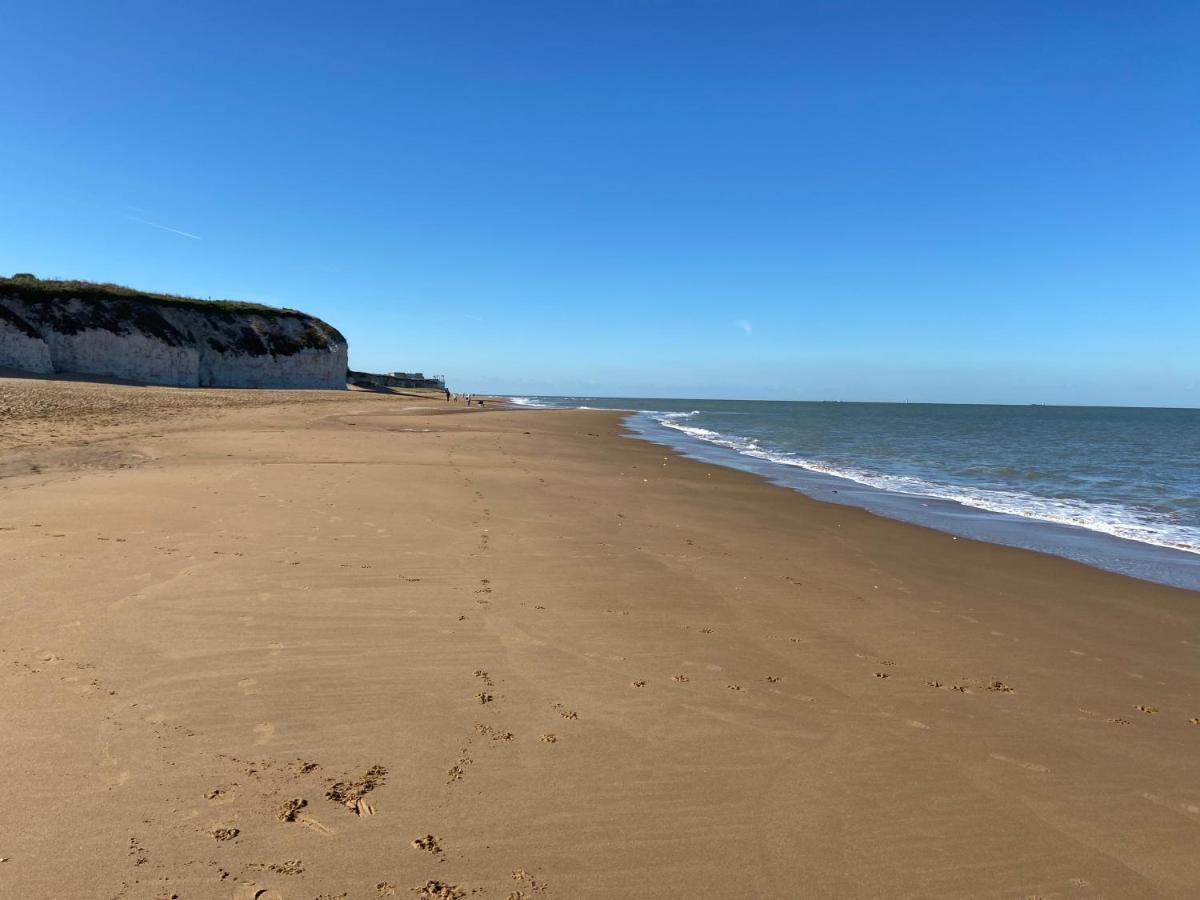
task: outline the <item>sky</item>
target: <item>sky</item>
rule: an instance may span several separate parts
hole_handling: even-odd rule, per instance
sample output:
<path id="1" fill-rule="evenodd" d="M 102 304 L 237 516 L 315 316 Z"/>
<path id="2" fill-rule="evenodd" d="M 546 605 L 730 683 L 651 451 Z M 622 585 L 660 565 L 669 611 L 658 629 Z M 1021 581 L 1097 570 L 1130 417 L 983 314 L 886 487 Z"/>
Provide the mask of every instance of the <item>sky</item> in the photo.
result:
<path id="1" fill-rule="evenodd" d="M 149 290 L 286 305 L 323 317 L 348 337 L 352 368 L 445 374 L 453 390 L 532 394 L 1200 406 L 1200 4 L 1193 2 L 656 2 L 652 1 L 302 3 L 0 2 L 6 35 L 0 102 L 0 272 L 111 281 Z"/>

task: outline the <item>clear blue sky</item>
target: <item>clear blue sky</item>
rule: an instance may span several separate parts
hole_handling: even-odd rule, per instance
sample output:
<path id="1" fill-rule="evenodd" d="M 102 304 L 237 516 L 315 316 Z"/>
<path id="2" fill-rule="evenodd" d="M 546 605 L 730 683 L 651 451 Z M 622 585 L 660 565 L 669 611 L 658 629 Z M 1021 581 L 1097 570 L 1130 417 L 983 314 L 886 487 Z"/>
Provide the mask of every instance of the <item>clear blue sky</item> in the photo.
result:
<path id="1" fill-rule="evenodd" d="M 768 398 L 1101 403 L 1200 406 L 1200 4 L 1193 2 L 630 2 L 191 3 L 156 2 L 1 3 L 6 37 L 0 103 L 0 271 L 115 281 L 148 289 L 277 303 L 319 314 L 347 334 L 354 368 L 444 371 L 453 387 L 477 391 Z"/>

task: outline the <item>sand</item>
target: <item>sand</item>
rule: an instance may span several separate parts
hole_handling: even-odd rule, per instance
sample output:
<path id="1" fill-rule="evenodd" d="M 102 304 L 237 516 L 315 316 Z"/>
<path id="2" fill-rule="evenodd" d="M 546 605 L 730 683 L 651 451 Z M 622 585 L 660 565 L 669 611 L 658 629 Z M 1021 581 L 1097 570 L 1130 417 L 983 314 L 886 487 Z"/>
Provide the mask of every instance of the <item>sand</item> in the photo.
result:
<path id="1" fill-rule="evenodd" d="M 743 473 L 711 467 L 622 436 L 619 415 L 603 411 L 470 410 L 422 396 L 152 389 L 16 379 L 0 386 L 0 759 L 0 896 L 27 898 L 381 898 L 1200 897 L 1200 597 L 1027 552 L 988 546 L 811 500 Z"/>

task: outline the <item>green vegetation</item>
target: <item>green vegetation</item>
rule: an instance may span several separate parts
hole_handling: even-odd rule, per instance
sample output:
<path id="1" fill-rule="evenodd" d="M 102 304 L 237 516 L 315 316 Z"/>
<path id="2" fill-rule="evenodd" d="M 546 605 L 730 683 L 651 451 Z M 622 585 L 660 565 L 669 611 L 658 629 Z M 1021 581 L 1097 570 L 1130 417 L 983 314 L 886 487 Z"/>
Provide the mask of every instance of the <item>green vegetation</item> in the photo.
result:
<path id="1" fill-rule="evenodd" d="M 213 332 L 206 339 L 209 346 L 218 352 L 238 352 L 255 356 L 291 356 L 305 349 L 323 349 L 345 340 L 336 329 L 302 312 L 241 301 L 209 300 L 140 291 L 119 285 L 72 280 L 42 280 L 29 273 L 19 273 L 9 278 L 0 278 L 0 321 L 38 338 L 40 326 L 68 336 L 93 328 L 120 334 L 139 332 L 174 346 L 183 346 L 193 340 L 189 325 L 182 325 L 174 312 L 201 313 Z M 299 323 L 300 329 L 279 327 L 281 320 Z"/>
<path id="2" fill-rule="evenodd" d="M 82 300 L 134 300 L 166 304 L 208 312 L 219 310 L 227 312 L 253 312 L 291 316 L 305 316 L 296 310 L 242 301 L 226 300 L 207 300 L 182 296 L 141 291 L 121 285 L 74 280 L 39 279 L 30 273 L 16 273 L 10 278 L 0 277 L 0 296 L 15 296 L 27 302 L 36 302 L 57 299 L 76 298 Z"/>

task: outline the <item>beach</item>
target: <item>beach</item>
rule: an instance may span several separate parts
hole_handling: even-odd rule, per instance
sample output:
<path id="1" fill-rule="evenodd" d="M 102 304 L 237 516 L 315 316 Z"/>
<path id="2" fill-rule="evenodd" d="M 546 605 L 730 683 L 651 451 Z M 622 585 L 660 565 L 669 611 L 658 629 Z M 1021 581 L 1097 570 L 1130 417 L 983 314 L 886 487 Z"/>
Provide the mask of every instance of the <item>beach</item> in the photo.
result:
<path id="1" fill-rule="evenodd" d="M 30 898 L 531 898 L 848 897 L 978 898 L 1195 897 L 1200 892 L 1200 594 L 1098 571 L 1063 559 L 959 538 L 828 503 L 628 437 L 617 411 L 466 408 L 426 393 L 187 390 L 0 378 L 0 736 L 6 802 L 0 809 L 0 896 Z"/>

